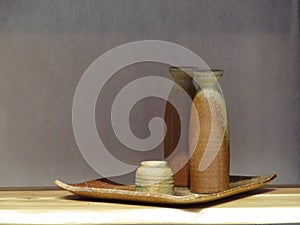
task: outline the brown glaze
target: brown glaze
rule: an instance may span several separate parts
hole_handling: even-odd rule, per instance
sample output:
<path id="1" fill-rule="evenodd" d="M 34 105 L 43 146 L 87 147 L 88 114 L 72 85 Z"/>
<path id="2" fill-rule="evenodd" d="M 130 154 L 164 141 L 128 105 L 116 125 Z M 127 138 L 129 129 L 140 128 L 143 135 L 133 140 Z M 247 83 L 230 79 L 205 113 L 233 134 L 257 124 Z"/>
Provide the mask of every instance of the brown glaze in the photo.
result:
<path id="1" fill-rule="evenodd" d="M 229 139 L 228 124 L 224 99 L 220 93 L 216 90 L 215 86 L 217 81 L 209 77 L 205 78 L 206 74 L 199 73 L 195 75 L 195 79 L 199 78 L 199 82 L 202 87 L 198 91 L 193 100 L 194 105 L 197 109 L 191 111 L 189 136 L 190 142 L 191 159 L 190 162 L 190 190 L 195 193 L 213 193 L 227 190 L 229 187 Z M 201 168 L 201 163 L 207 165 L 202 167 Z M 195 120 L 197 116 L 199 120 Z"/>
<path id="2" fill-rule="evenodd" d="M 170 156 L 173 151 L 174 151 L 178 144 L 181 132 L 188 133 L 188 124 L 183 124 L 183 128 L 179 122 L 185 118 L 180 118 L 175 108 L 168 101 L 166 105 L 165 116 L 165 120 L 167 128 L 166 135 L 164 141 L 164 157 L 165 159 Z M 192 67 L 183 67 L 180 69 L 176 67 L 170 67 L 169 70 L 170 73 L 173 77 L 175 82 L 192 98 L 194 97 L 196 90 L 193 84 L 192 77 L 187 74 L 188 72 L 191 76 L 191 72 L 196 69 Z M 189 186 L 189 163 L 187 162 L 181 169 L 174 174 L 174 182 L 175 186 L 180 186 L 185 187 Z M 182 142 L 184 143 L 180 146 L 180 153 L 175 156 L 172 161 L 168 161 L 169 165 L 173 171 L 176 166 L 179 163 L 187 160 L 189 156 L 188 147 L 188 138 Z M 183 102 L 180 98 L 182 94 L 178 88 L 174 86 L 169 96 L 169 99 L 172 98 L 176 101 L 180 101 L 180 105 L 186 109 L 190 109 L 191 105 L 187 102 Z M 187 122 L 189 118 L 189 110 L 187 114 L 186 112 Z"/>
<path id="3" fill-rule="evenodd" d="M 135 186 L 133 185 L 124 185 L 113 182 L 108 179 L 104 178 L 100 179 L 99 179 L 86 182 L 74 184 L 71 186 L 77 187 L 94 188 L 114 189 L 121 190 L 129 190 L 133 191 L 135 190 Z"/>
<path id="4" fill-rule="evenodd" d="M 230 181 L 229 189 L 221 192 L 208 194 L 195 194 L 190 192 L 188 188 L 182 187 L 175 187 L 175 191 L 174 195 L 143 192 L 139 192 L 131 190 L 123 190 L 128 186 L 122 186 L 120 190 L 120 185 L 112 186 L 112 188 L 102 188 L 98 185 L 106 187 L 112 185 L 111 183 L 105 184 L 107 182 L 101 181 L 103 180 L 89 181 L 78 184 L 67 184 L 57 180 L 55 182 L 58 186 L 75 194 L 86 197 L 97 199 L 101 199 L 122 201 L 131 202 L 134 204 L 138 202 L 143 203 L 148 203 L 160 205 L 172 205 L 176 206 L 183 205 L 199 204 L 213 201 L 245 192 L 256 189 L 265 185 L 269 182 L 276 178 L 276 174 L 271 175 L 254 177 L 236 176 L 230 176 L 231 183 Z M 133 188 L 131 185 L 129 189 Z"/>

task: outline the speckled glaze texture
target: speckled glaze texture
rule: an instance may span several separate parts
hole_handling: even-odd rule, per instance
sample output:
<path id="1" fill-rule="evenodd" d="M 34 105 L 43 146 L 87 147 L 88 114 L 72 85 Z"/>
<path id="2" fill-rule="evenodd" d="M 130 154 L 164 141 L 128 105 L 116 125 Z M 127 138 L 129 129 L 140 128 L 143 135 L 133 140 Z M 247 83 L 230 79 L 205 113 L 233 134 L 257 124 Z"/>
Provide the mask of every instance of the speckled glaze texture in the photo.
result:
<path id="1" fill-rule="evenodd" d="M 265 185 L 274 179 L 277 175 L 273 174 L 271 175 L 254 177 L 236 176 L 230 176 L 230 180 L 229 189 L 224 191 L 208 194 L 195 194 L 190 192 L 188 188 L 184 187 L 175 187 L 174 194 L 172 195 L 167 194 L 143 192 L 135 191 L 134 185 L 126 186 L 118 184 L 112 183 L 109 181 L 100 179 L 77 184 L 67 184 L 57 180 L 55 182 L 58 186 L 75 194 L 81 196 L 95 199 L 104 200 L 124 201 L 127 203 L 131 202 L 134 204 L 138 202 L 147 204 L 166 205 L 174 206 L 199 204 L 213 201 L 238 194 L 259 188 Z"/>
<path id="2" fill-rule="evenodd" d="M 136 187 L 136 191 L 139 191 L 153 193 L 159 193 L 168 194 L 172 195 L 174 192 L 174 185 L 173 174 L 172 170 L 168 167 L 167 162 L 163 161 L 146 161 L 142 162 L 140 167 L 137 169 L 136 174 L 135 183 Z"/>
<path id="3" fill-rule="evenodd" d="M 200 86 L 193 100 L 196 110 L 191 110 L 189 138 L 191 156 L 190 165 L 190 190 L 195 193 L 213 193 L 227 190 L 229 187 L 229 132 L 225 101 L 222 95 L 217 88 L 217 80 L 222 76 L 223 72 L 218 70 L 210 72 L 202 71 L 195 71 L 194 76 Z M 198 116 L 198 120 L 194 119 Z"/>
<path id="4" fill-rule="evenodd" d="M 189 187 L 189 164 L 188 157 L 189 159 L 188 140 L 189 120 L 191 104 L 189 102 L 183 101 L 182 96 L 183 95 L 182 91 L 184 91 L 189 95 L 192 100 L 196 92 L 196 88 L 193 84 L 192 72 L 197 68 L 193 67 L 170 67 L 169 71 L 173 78 L 176 84 L 180 85 L 178 86 L 174 85 L 170 93 L 169 98 L 177 102 L 179 106 L 183 108 L 186 111 L 185 116 L 187 118 L 179 118 L 178 114 L 175 108 L 168 102 L 166 103 L 165 116 L 166 128 L 167 126 L 166 135 L 164 141 L 164 158 L 169 157 L 178 145 L 179 153 L 170 161 L 168 161 L 170 168 L 175 171 L 176 166 L 182 162 L 187 162 L 181 169 L 174 174 L 174 186 Z M 181 133 L 183 134 L 180 146 L 179 141 Z M 180 122 L 182 122 L 182 126 L 181 126 Z"/>

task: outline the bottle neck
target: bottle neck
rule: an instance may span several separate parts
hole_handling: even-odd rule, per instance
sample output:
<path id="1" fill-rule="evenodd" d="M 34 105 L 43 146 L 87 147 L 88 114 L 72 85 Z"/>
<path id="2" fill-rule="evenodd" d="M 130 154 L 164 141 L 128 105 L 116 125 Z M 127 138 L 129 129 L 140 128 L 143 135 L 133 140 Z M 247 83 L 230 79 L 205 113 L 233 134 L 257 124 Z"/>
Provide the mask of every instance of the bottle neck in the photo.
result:
<path id="1" fill-rule="evenodd" d="M 170 67 L 169 70 L 170 73 L 174 79 L 175 83 L 179 85 L 181 87 L 188 93 L 192 99 L 196 91 L 196 89 L 193 82 L 192 72 L 198 68 L 190 67 L 180 67 L 182 68 L 174 67 Z"/>
<path id="2" fill-rule="evenodd" d="M 222 77 L 223 73 L 223 71 L 219 70 L 208 71 L 204 71 L 198 70 L 200 71 L 194 71 L 193 73 L 193 77 L 194 81 L 197 85 L 197 89 L 210 88 L 216 88 L 218 84 L 218 80 Z"/>

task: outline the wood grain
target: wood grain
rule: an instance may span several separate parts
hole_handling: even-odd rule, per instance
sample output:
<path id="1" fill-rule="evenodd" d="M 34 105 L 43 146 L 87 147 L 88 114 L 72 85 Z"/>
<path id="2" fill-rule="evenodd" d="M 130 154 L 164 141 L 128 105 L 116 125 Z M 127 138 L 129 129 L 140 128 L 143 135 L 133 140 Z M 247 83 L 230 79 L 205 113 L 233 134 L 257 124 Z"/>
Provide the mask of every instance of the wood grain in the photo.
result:
<path id="1" fill-rule="evenodd" d="M 185 208 L 156 207 L 149 205 L 144 205 L 120 204 L 116 202 L 102 202 L 89 200 L 73 195 L 64 190 L 0 191 L 0 224 L 65 224 L 69 223 L 74 224 L 177 224 L 243 224 L 282 223 L 300 223 L 300 187 L 275 187 L 266 187 L 211 203 Z"/>

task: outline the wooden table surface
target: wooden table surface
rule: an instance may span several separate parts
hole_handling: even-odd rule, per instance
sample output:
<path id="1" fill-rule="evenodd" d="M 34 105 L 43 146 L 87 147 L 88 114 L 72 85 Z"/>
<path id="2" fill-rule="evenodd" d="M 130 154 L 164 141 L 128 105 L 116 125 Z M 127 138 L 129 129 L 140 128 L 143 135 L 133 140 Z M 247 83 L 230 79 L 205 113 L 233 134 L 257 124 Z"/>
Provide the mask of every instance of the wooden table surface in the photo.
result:
<path id="1" fill-rule="evenodd" d="M 71 194 L 67 191 L 59 190 L 10 190 L 0 191 L 0 224 L 175 224 L 253 224 L 300 223 L 300 187 L 277 187 L 267 186 L 258 190 L 231 197 L 211 203 L 182 208 L 162 207 L 146 205 L 135 205 L 112 202 L 106 202 L 87 200 Z"/>

